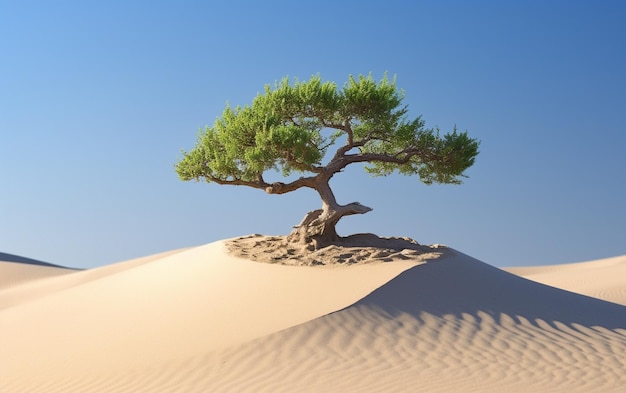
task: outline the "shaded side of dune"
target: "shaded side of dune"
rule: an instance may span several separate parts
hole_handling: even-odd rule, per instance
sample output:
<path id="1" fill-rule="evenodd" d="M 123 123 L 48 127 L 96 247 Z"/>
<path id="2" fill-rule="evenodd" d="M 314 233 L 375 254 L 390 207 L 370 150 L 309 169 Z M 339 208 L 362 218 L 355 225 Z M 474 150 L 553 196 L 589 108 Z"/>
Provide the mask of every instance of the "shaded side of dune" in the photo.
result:
<path id="1" fill-rule="evenodd" d="M 587 296 L 551 287 L 531 281 L 503 271 L 456 251 L 458 256 L 414 267 L 404 272 L 354 305 L 382 308 L 391 314 L 406 313 L 416 316 L 426 313 L 440 317 L 452 315 L 458 317 L 464 314 L 476 315 L 479 311 L 496 317 L 503 314 L 532 321 L 560 322 L 569 325 L 576 324 L 588 327 L 599 326 L 609 329 L 626 329 L 626 307 Z"/>
<path id="2" fill-rule="evenodd" d="M 0 261 L 9 262 L 28 264 L 32 265 L 50 267 L 61 268 L 65 269 L 78 270 L 72 268 L 66 267 L 45 262 L 41 261 L 12 254 L 0 252 Z"/>
<path id="3" fill-rule="evenodd" d="M 621 392 L 626 383 L 626 307 L 538 284 L 504 272 L 458 252 L 457 255 L 414 267 L 405 271 L 353 305 L 333 313 L 206 358 L 205 371 L 210 376 L 206 383 L 217 391 L 294 392 L 482 392 Z"/>

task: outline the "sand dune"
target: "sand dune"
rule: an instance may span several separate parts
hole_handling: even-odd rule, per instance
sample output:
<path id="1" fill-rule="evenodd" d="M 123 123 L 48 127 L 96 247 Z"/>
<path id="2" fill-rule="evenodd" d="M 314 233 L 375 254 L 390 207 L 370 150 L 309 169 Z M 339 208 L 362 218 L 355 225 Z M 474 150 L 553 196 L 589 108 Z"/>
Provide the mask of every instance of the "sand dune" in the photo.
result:
<path id="1" fill-rule="evenodd" d="M 138 266 L 175 254 L 182 250 L 174 250 L 158 254 L 131 260 L 85 271 L 48 266 L 39 266 L 28 263 L 0 263 L 0 271 L 3 275 L 0 281 L 0 309 L 15 305 L 53 292 L 68 289 L 75 286 L 83 285 L 92 281 L 117 274 Z"/>
<path id="2" fill-rule="evenodd" d="M 64 268 L 64 267 L 45 262 L 38 260 L 25 257 L 17 255 L 0 252 L 0 262 L 15 262 L 25 264 L 40 266 Z"/>
<path id="3" fill-rule="evenodd" d="M 21 285 L 27 282 L 34 281 L 39 279 L 63 275 L 74 272 L 74 270 L 65 268 L 44 262 L 15 255 L 12 254 L 0 253 L 0 291 Z"/>
<path id="4" fill-rule="evenodd" d="M 621 256 L 594 261 L 579 263 L 546 266 L 520 267 L 506 268 L 505 270 L 537 282 L 598 298 L 619 304 L 626 305 L 626 256 Z"/>
<path id="5" fill-rule="evenodd" d="M 35 279 L 0 291 L 0 392 L 461 392 L 620 392 L 626 384 L 626 307 L 540 284 L 489 266 L 452 249 L 442 258 L 421 262 L 412 260 L 345 266 L 298 267 L 258 263 L 228 255 L 223 241 L 204 246 L 157 255 L 97 269 Z"/>

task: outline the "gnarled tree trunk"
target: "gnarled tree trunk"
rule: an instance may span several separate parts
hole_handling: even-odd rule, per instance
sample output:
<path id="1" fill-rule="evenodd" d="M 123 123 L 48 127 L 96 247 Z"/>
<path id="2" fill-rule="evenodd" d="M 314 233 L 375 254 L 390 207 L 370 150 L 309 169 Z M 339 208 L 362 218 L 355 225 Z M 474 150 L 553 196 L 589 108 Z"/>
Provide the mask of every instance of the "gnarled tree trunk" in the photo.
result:
<path id="1" fill-rule="evenodd" d="M 360 214 L 365 214 L 373 209 L 355 202 L 345 205 L 339 205 L 329 185 L 329 178 L 317 178 L 314 189 L 318 192 L 322 200 L 322 209 L 318 209 L 307 213 L 301 223 L 294 227 L 287 239 L 291 242 L 306 244 L 310 250 L 315 250 L 323 248 L 329 245 L 337 243 L 340 239 L 336 231 L 336 225 L 341 218 L 347 215 Z"/>

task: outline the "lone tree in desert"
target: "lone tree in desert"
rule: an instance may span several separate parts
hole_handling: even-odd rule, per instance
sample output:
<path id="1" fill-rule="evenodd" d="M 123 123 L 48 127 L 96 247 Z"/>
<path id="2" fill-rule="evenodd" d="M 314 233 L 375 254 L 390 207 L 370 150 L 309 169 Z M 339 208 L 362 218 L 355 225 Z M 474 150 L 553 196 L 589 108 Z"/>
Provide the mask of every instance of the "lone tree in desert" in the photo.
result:
<path id="1" fill-rule="evenodd" d="M 214 125 L 200 132 L 195 148 L 188 152 L 183 152 L 183 157 L 176 165 L 176 171 L 182 180 L 203 180 L 223 185 L 241 185 L 260 189 L 270 194 L 284 194 L 304 187 L 315 190 L 322 199 L 322 208 L 309 212 L 288 237 L 289 241 L 307 243 L 310 249 L 319 249 L 339 241 L 335 226 L 343 216 L 366 213 L 372 209 L 357 202 L 342 205 L 337 202 L 329 183 L 331 178 L 350 164 L 364 163 L 366 171 L 373 175 L 384 176 L 396 171 L 405 175 L 417 175 L 424 184 L 440 183 L 459 184 L 465 170 L 473 164 L 478 152 L 478 141 L 457 130 L 441 135 L 439 128 L 427 128 L 420 115 L 412 120 L 407 117 L 407 106 L 402 104 L 403 94 L 386 76 L 378 82 L 369 75 L 351 76 L 341 90 L 334 82 L 323 82 L 319 76 L 312 76 L 309 81 L 294 81 L 292 85 L 287 77 L 273 86 L 266 85 L 263 93 L 256 96 L 250 106 L 227 107 Z M 289 180 L 285 182 L 267 182 L 263 174 L 271 170 L 279 171 Z M 330 160 L 324 160 L 329 149 L 335 148 Z M 296 179 L 290 175 L 295 172 L 303 175 Z"/>

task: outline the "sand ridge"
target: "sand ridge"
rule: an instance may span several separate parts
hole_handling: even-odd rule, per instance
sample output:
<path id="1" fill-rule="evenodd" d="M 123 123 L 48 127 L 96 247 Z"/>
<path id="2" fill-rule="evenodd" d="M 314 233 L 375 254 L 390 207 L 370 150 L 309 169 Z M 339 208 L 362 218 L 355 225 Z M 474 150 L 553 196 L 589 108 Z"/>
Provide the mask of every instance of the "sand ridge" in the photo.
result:
<path id="1" fill-rule="evenodd" d="M 0 273 L 2 273 L 0 283 L 0 309 L 16 305 L 55 292 L 86 284 L 99 279 L 114 275 L 177 253 L 185 249 L 178 249 L 117 263 L 87 270 L 80 270 L 46 266 L 39 266 L 28 263 L 0 263 Z"/>
<path id="2" fill-rule="evenodd" d="M 113 265 L 103 272 L 76 272 L 71 284 L 44 284 L 67 278 L 53 277 L 25 284 L 24 300 L 9 289 L 14 305 L 0 310 L 0 391 L 5 392 L 273 392 L 527 392 L 621 392 L 626 383 L 626 307 L 537 283 L 498 269 L 450 248 L 434 249 L 444 254 L 420 260 L 399 258 L 391 262 L 345 263 L 293 267 L 278 263 L 259 263 L 230 254 L 226 240 L 134 262 Z"/>

